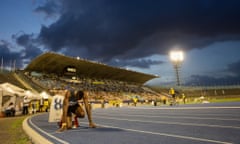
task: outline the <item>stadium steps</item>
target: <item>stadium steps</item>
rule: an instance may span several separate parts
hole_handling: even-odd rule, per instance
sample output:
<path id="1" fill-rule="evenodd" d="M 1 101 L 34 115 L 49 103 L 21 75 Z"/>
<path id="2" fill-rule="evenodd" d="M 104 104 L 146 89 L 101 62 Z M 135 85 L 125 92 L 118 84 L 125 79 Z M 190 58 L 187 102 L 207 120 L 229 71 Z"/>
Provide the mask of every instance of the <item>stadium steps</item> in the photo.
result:
<path id="1" fill-rule="evenodd" d="M 5 73 L 0 72 L 0 83 L 4 83 L 7 82 L 17 86 L 21 88 L 26 89 L 14 76 L 15 75 L 11 72 L 3 72 Z"/>
<path id="2" fill-rule="evenodd" d="M 22 85 L 28 89 L 33 91 L 34 92 L 39 93 L 39 91 L 32 87 L 26 79 L 24 79 L 22 75 L 20 77 L 20 75 L 16 73 L 15 72 L 13 76 L 22 84 Z"/>

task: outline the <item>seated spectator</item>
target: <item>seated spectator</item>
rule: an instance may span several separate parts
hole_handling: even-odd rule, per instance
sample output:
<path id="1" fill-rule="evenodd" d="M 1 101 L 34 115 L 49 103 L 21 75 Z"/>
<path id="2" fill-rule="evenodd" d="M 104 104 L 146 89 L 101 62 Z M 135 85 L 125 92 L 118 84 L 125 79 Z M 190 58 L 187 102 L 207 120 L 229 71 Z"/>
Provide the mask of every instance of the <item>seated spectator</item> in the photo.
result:
<path id="1" fill-rule="evenodd" d="M 5 111 L 5 115 L 8 116 L 15 116 L 15 107 L 13 103 L 11 102 L 8 106 Z"/>

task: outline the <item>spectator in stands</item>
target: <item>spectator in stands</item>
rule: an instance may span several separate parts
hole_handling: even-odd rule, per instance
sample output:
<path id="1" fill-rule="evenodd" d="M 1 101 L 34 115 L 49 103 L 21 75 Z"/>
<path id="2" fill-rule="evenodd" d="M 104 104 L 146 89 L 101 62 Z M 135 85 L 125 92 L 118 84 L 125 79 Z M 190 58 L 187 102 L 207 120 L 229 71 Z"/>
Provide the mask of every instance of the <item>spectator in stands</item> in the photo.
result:
<path id="1" fill-rule="evenodd" d="M 15 116 L 15 107 L 13 103 L 11 102 L 8 106 L 5 111 L 5 115 L 8 116 Z"/>
<path id="2" fill-rule="evenodd" d="M 80 101 L 82 99 L 84 103 L 86 112 L 88 117 L 89 123 L 89 127 L 92 128 L 96 128 L 96 125 L 93 123 L 92 118 L 91 112 L 91 108 L 88 101 L 88 92 L 84 91 L 79 91 L 81 90 L 75 91 L 71 90 L 66 90 L 65 97 L 63 103 L 63 112 L 61 128 L 59 130 L 60 132 L 65 130 L 67 129 L 71 129 L 72 127 L 72 113 L 74 113 L 76 115 L 75 120 L 75 122 L 77 122 L 76 118 L 83 118 L 85 117 L 85 113 L 83 108 L 82 107 L 79 103 L 79 99 Z M 78 123 L 75 124 L 78 126 Z"/>
<path id="3" fill-rule="evenodd" d="M 23 109 L 22 113 L 23 115 L 27 115 L 29 112 L 28 113 L 28 109 L 30 102 L 30 101 L 27 96 L 25 96 L 23 102 Z"/>

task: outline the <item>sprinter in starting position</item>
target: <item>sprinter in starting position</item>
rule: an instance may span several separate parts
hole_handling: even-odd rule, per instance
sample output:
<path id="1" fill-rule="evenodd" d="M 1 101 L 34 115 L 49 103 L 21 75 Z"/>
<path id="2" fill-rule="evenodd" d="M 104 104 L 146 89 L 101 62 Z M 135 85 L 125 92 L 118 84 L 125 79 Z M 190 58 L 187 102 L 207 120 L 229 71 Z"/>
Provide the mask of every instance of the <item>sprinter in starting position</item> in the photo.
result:
<path id="1" fill-rule="evenodd" d="M 75 114 L 75 125 L 78 126 L 77 118 L 83 118 L 85 117 L 85 113 L 83 107 L 79 104 L 79 100 L 81 100 L 82 98 L 85 108 L 88 117 L 89 123 L 89 127 L 92 128 L 96 128 L 96 126 L 93 122 L 92 120 L 91 107 L 88 101 L 88 92 L 79 90 L 71 91 L 66 89 L 65 96 L 63 103 L 63 111 L 61 127 L 58 131 L 61 131 L 59 132 L 72 128 L 72 113 Z"/>

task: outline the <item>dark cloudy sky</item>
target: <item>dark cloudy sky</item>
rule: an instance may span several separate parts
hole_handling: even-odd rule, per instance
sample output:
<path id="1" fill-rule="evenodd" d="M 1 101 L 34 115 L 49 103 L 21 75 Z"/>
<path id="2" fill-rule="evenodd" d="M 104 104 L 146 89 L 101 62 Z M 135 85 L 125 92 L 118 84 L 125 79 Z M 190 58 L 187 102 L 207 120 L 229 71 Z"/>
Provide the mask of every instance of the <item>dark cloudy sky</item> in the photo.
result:
<path id="1" fill-rule="evenodd" d="M 70 56 L 86 58 L 90 60 L 100 61 L 109 65 L 125 68 L 142 72 L 161 76 L 161 78 L 151 81 L 151 83 L 159 84 L 174 83 L 175 78 L 175 74 L 169 58 L 169 52 L 174 49 L 182 49 L 185 53 L 185 59 L 181 68 L 181 81 L 185 84 L 240 84 L 240 1 L 236 0 L 27 0 L 23 1 L 15 0 L 1 0 L 0 5 L 0 56 L 3 58 L 5 67 L 9 66 L 11 62 L 16 61 L 17 68 L 24 68 L 32 59 L 46 51 L 52 51 Z"/>

